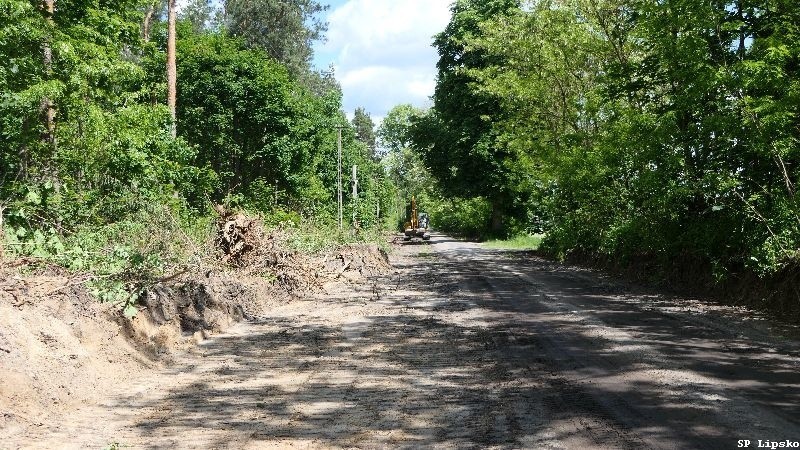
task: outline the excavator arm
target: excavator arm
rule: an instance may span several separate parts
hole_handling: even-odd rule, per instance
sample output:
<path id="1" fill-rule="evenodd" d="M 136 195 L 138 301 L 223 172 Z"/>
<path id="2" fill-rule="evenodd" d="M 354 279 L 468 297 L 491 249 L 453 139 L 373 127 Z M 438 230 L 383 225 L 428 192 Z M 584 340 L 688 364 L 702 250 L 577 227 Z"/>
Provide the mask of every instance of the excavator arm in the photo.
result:
<path id="1" fill-rule="evenodd" d="M 420 215 L 418 211 L 415 196 L 412 196 L 410 207 L 407 210 L 407 220 L 404 226 L 404 240 L 408 241 L 415 237 L 418 237 L 428 241 L 430 238 L 430 234 L 428 230 L 428 221 L 426 218 L 425 223 L 420 223 L 419 217 Z"/>

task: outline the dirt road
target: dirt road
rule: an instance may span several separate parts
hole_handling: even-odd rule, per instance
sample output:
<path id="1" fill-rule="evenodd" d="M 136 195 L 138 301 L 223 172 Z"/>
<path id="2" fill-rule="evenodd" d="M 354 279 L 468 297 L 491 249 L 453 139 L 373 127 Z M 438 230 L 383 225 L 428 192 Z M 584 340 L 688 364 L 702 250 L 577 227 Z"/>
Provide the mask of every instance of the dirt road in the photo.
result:
<path id="1" fill-rule="evenodd" d="M 492 448 L 736 448 L 738 441 L 800 441 L 800 343 L 785 332 L 738 310 L 628 290 L 586 271 L 561 266 L 521 253 L 497 251 L 435 235 L 430 245 L 405 245 L 394 254 L 395 273 L 351 290 L 332 288 L 332 294 L 279 306 L 259 323 L 241 324 L 180 357 L 172 369 L 120 389 L 99 405 L 82 409 L 55 426 L 44 427 L 18 444 L 44 448 L 106 448 L 114 444 L 136 448 L 391 447 Z"/>

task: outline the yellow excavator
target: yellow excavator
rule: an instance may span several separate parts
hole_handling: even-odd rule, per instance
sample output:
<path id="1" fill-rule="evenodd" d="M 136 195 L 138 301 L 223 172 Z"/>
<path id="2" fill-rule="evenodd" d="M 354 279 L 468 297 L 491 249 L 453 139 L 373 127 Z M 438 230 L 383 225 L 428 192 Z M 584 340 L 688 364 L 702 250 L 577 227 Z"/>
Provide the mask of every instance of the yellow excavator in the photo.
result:
<path id="1" fill-rule="evenodd" d="M 408 219 L 404 225 L 404 240 L 408 241 L 415 237 L 420 238 L 426 241 L 430 239 L 431 236 L 429 230 L 429 217 L 427 213 L 423 212 L 418 212 L 415 198 L 413 195 L 411 202 L 408 206 L 406 215 Z"/>

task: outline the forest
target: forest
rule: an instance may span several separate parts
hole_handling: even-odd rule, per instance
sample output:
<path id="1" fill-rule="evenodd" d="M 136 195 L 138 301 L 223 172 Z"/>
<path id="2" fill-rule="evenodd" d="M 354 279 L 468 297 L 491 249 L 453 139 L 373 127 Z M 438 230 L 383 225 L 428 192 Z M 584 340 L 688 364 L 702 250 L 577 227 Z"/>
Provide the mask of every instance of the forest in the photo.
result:
<path id="1" fill-rule="evenodd" d="M 435 92 L 428 107 L 397 105 L 376 129 L 368 112 L 360 108 L 348 122 L 335 72 L 312 68 L 312 43 L 325 37 L 324 4 L 311 0 L 227 0 L 221 3 L 194 0 L 181 10 L 170 32 L 174 0 L 0 0 L 0 205 L 4 254 L 47 259 L 70 270 L 95 270 L 123 280 L 122 274 L 163 274 L 165 267 L 187 258 L 187 242 L 200 242 L 214 219 L 213 204 L 261 214 L 268 223 L 330 235 L 337 218 L 337 140 L 341 130 L 345 218 L 356 217 L 363 230 L 393 229 L 402 218 L 402 205 L 415 194 L 439 230 L 475 238 L 543 235 L 541 253 L 560 259 L 576 258 L 646 271 L 664 279 L 694 276 L 712 284 L 735 279 L 796 280 L 800 229 L 800 208 L 796 194 L 800 156 L 800 9 L 794 0 L 455 0 L 449 25 L 431 40 L 439 55 Z M 171 36 L 176 38 L 175 109 L 171 110 L 168 65 Z M 358 165 L 358 197 L 350 196 L 352 165 Z M 353 238 L 347 229 L 332 238 Z"/>
<path id="2" fill-rule="evenodd" d="M 796 194 L 800 159 L 800 7 L 792 0 L 718 0 L 703 2 L 684 0 L 623 0 L 455 1 L 451 21 L 433 42 L 439 53 L 437 84 L 431 109 L 413 114 L 408 127 L 410 141 L 444 195 L 484 215 L 468 232 L 506 235 L 545 232 L 542 250 L 554 257 L 606 262 L 668 279 L 716 284 L 730 279 L 797 283 L 797 262 L 800 239 L 800 210 Z M 793 306 L 799 298 L 789 289 Z"/>
<path id="3" fill-rule="evenodd" d="M 321 38 L 326 26 L 317 17 L 325 8 L 315 1 L 290 2 L 230 0 L 222 4 L 192 0 L 176 14 L 174 0 L 49 0 L 45 1 L 1 0 L 0 7 L 0 201 L 4 255 L 42 259 L 74 271 L 93 271 L 109 281 L 99 291 L 125 295 L 126 280 L 159 276 L 189 258 L 189 248 L 204 243 L 215 217 L 214 206 L 252 211 L 273 226 L 296 229 L 299 234 L 342 241 L 351 238 L 348 231 L 327 233 L 337 214 L 337 142 L 341 134 L 345 218 L 357 217 L 363 229 L 379 229 L 377 212 L 392 210 L 393 191 L 375 154 L 373 122 L 362 108 L 349 123 L 342 107 L 342 92 L 332 73 L 311 68 L 312 42 Z M 177 86 L 171 91 L 167 68 L 170 35 L 174 36 Z M 358 198 L 349 195 L 352 165 L 358 165 Z M 170 14 L 177 15 L 171 34 Z M 307 246 L 326 245 L 312 240 Z"/>

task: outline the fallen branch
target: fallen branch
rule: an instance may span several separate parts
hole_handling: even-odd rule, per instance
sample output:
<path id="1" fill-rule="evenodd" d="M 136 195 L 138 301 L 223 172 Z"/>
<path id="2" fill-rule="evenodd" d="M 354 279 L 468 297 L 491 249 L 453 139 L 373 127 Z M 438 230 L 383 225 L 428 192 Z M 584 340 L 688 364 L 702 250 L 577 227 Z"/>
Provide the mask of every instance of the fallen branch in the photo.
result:
<path id="1" fill-rule="evenodd" d="M 13 299 L 12 306 L 17 307 L 19 307 L 27 302 L 24 301 L 20 301 L 19 297 L 13 288 L 3 287 L 2 286 L 2 290 L 10 295 Z"/>
<path id="2" fill-rule="evenodd" d="M 189 272 L 190 268 L 184 268 L 184 269 L 173 274 L 168 276 L 163 277 L 157 280 L 150 285 L 150 287 L 173 280 L 174 279 Z"/>
<path id="3" fill-rule="evenodd" d="M 76 281 L 69 282 L 59 287 L 52 289 L 44 294 L 44 296 L 48 296 L 67 288 L 77 286 L 102 277 L 98 276 L 87 276 L 86 278 Z"/>
<path id="4" fill-rule="evenodd" d="M 349 267 L 353 260 L 352 259 L 348 261 L 343 265 L 343 266 L 336 274 L 334 278 L 334 279 L 338 279 L 347 269 Z"/>
<path id="5" fill-rule="evenodd" d="M 45 262 L 44 260 L 36 258 L 28 257 L 19 258 L 11 261 L 4 262 L 0 262 L 0 267 L 5 268 L 12 268 L 22 266 L 37 264 Z"/>

